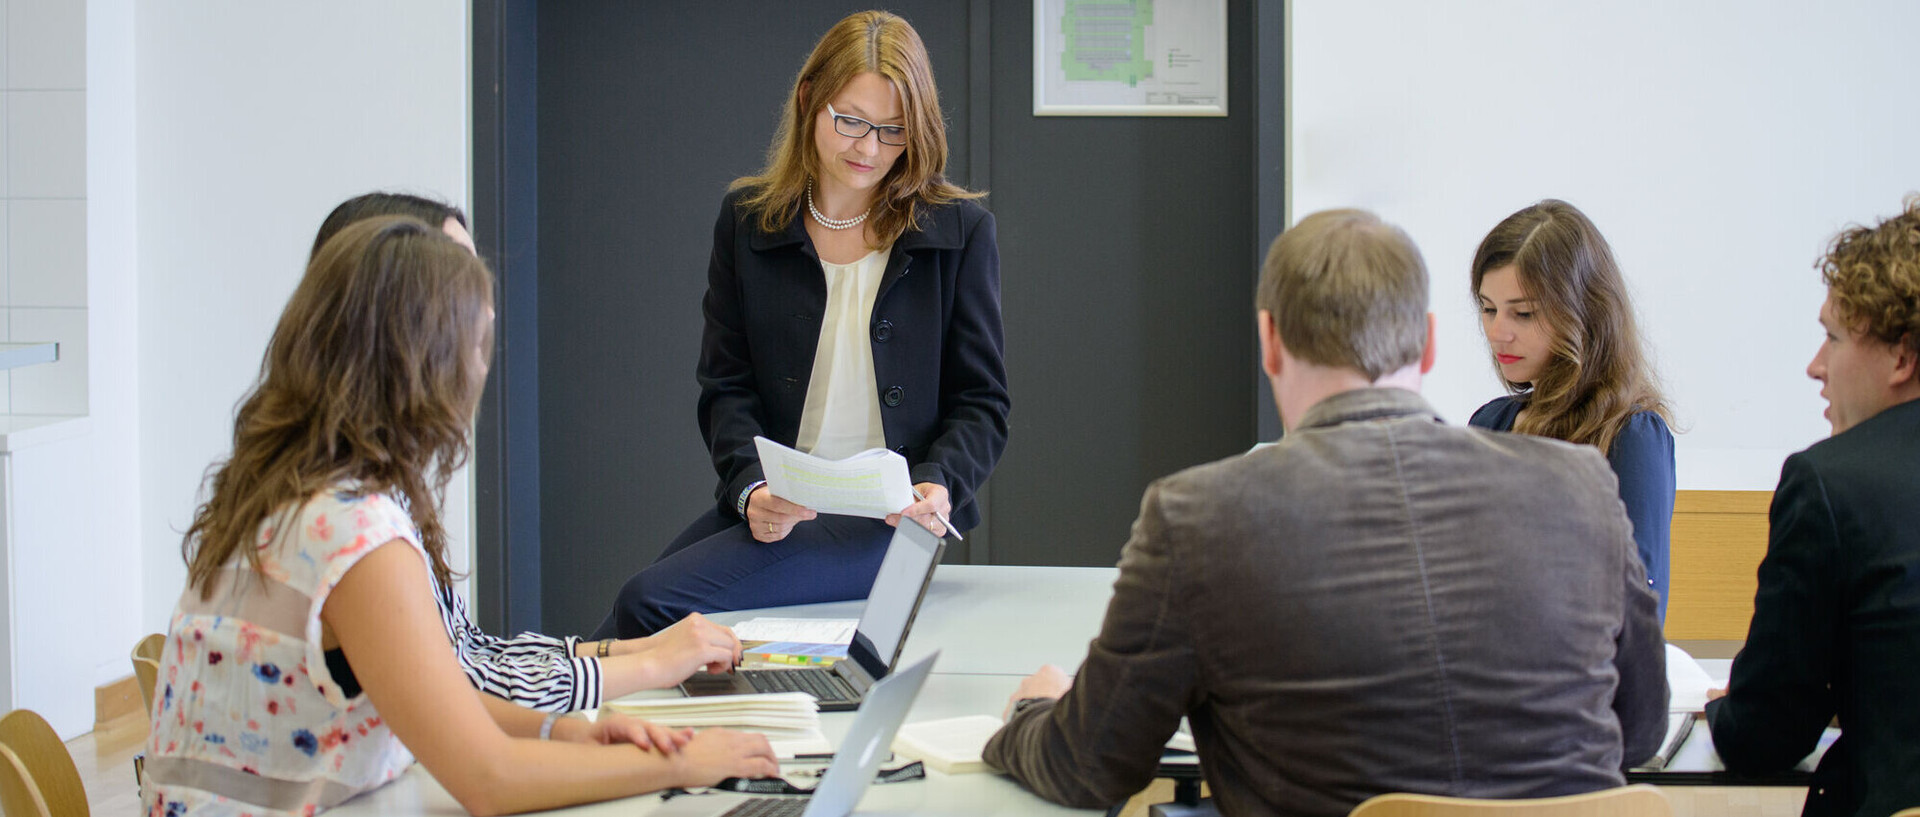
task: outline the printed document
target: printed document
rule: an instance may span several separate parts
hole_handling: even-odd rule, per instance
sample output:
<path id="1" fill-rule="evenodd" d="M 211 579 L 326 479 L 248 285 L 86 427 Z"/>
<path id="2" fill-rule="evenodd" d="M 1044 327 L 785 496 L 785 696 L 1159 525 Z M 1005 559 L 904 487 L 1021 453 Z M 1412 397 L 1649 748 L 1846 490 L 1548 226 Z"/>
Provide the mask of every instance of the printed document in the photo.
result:
<path id="1" fill-rule="evenodd" d="M 829 460 L 807 454 L 757 435 L 755 442 L 770 492 L 775 496 L 824 514 L 837 514 L 882 519 L 903 509 L 915 501 L 906 460 L 897 453 L 879 448 L 867 450 L 839 460 Z"/>
<path id="2" fill-rule="evenodd" d="M 790 641 L 835 644 L 850 644 L 858 623 L 858 619 L 816 619 L 765 617 L 756 617 L 732 626 L 735 636 L 743 641 Z"/>

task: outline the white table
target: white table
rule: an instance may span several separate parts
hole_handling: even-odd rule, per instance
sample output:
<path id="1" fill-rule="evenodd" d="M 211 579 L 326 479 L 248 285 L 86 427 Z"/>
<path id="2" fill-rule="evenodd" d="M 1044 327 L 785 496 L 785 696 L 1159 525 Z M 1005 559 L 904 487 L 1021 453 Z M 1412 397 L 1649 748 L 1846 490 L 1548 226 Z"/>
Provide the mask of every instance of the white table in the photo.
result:
<path id="1" fill-rule="evenodd" d="M 1074 568 L 946 565 L 939 568 L 909 638 L 901 661 L 911 663 L 939 648 L 943 654 L 909 714 L 909 722 L 976 714 L 998 714 L 1022 678 L 1049 661 L 1071 671 L 1081 663 L 1103 617 L 1117 571 L 1112 568 Z M 967 815 L 1100 815 L 1104 811 L 1070 809 L 1044 802 L 1003 775 L 987 773 L 950 776 L 930 769 L 925 781 L 872 785 L 855 812 L 860 815 Z M 396 781 L 335 808 L 329 815 L 461 815 L 467 812 L 418 764 Z M 757 616 L 858 618 L 863 602 L 837 602 L 714 615 L 725 624 Z M 661 802 L 655 794 L 550 812 L 571 815 L 645 815 Z M 854 713 L 821 713 L 822 729 L 837 746 L 853 719 Z"/>
<path id="2" fill-rule="evenodd" d="M 1090 640 L 1098 633 L 1118 574 L 1117 568 L 1091 568 L 945 565 L 939 567 L 904 648 L 902 663 L 911 663 L 939 648 L 943 654 L 935 673 L 1027 676 L 1048 662 L 1072 672 L 1084 660 Z M 756 617 L 834 618 L 857 619 L 865 602 L 847 601 L 715 614 L 711 618 L 728 625 Z"/>

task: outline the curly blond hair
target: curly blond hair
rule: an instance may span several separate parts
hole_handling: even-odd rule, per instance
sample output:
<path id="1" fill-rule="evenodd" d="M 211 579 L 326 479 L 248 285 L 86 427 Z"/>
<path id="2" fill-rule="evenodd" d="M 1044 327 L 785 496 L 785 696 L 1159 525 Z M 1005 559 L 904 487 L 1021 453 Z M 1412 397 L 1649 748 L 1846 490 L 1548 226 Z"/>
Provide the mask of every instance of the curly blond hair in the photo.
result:
<path id="1" fill-rule="evenodd" d="M 1909 194 L 1904 203 L 1904 211 L 1871 227 L 1855 226 L 1842 231 L 1833 240 L 1823 258 L 1816 265 L 1828 290 L 1838 318 L 1849 326 L 1879 341 L 1920 353 L 1920 194 Z"/>

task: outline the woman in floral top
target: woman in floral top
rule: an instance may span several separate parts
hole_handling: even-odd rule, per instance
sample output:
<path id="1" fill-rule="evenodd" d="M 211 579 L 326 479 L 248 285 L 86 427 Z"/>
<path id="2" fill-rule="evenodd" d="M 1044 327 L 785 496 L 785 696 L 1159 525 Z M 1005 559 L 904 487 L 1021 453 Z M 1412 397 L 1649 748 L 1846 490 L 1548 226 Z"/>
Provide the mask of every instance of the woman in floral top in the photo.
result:
<path id="1" fill-rule="evenodd" d="M 730 629 L 695 613 L 648 637 L 591 641 L 526 632 L 507 638 L 490 635 L 473 622 L 462 597 L 451 584 L 437 588 L 442 618 L 462 668 L 472 684 L 483 691 L 536 710 L 563 711 L 597 709 L 602 700 L 619 697 L 641 689 L 671 687 L 702 670 L 712 673 L 729 672 L 738 662 L 741 646 Z M 475 249 L 464 212 L 451 204 L 412 194 L 372 192 L 350 198 L 335 207 L 321 223 L 311 251 L 316 256 L 327 241 L 347 225 L 373 217 L 405 215 L 436 226 L 471 252 Z"/>
<path id="2" fill-rule="evenodd" d="M 762 737 L 716 730 L 693 734 L 608 715 L 592 723 L 542 714 L 474 691 L 453 657 L 434 596 L 450 579 L 438 502 L 449 476 L 467 456 L 467 429 L 487 368 L 491 338 L 491 277 L 482 262 L 436 229 L 414 219 L 387 217 L 348 226 L 317 254 L 280 319 L 257 382 L 237 413 L 232 456 L 213 470 L 209 500 L 198 511 L 183 546 L 190 570 L 163 657 L 142 795 L 149 814 L 313 814 L 396 777 L 416 758 L 462 805 L 478 815 L 542 809 L 776 772 L 772 752 Z"/>

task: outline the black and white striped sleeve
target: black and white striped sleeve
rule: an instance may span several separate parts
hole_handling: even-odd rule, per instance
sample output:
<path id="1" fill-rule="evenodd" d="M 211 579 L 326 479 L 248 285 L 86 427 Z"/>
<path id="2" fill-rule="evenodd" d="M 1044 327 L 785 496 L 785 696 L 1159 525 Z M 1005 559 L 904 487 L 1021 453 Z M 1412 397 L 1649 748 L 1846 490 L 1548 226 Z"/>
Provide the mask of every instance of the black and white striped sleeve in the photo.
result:
<path id="1" fill-rule="evenodd" d="M 462 597 L 446 586 L 441 586 L 438 594 L 443 620 L 461 666 L 471 682 L 482 691 L 532 709 L 557 712 L 594 709 L 601 705 L 602 681 L 599 658 L 573 655 L 578 637 L 557 638 L 530 632 L 510 638 L 499 638 L 483 632 L 471 620 Z"/>

